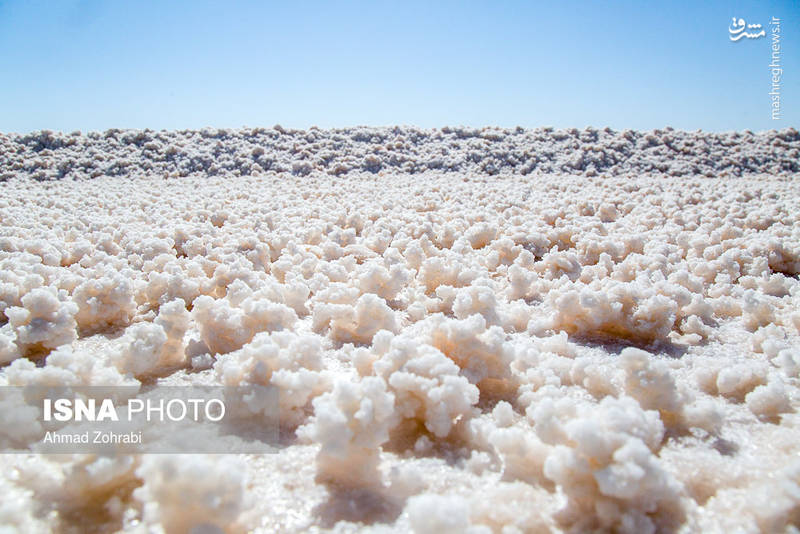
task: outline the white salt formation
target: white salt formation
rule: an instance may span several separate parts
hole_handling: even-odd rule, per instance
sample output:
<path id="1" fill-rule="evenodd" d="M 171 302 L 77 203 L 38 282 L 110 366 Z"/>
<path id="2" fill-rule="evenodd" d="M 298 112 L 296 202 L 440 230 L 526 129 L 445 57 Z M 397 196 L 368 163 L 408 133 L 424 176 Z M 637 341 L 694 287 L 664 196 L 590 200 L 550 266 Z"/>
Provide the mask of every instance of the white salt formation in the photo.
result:
<path id="1" fill-rule="evenodd" d="M 270 384 L 278 389 L 282 449 L 275 455 L 182 456 L 2 455 L 0 532 L 471 532 L 782 532 L 800 529 L 800 157 L 800 134 L 795 130 L 717 134 L 658 131 L 365 128 L 297 131 L 271 129 L 0 135 L 0 385 Z M 3 423 L 2 444 L 26 450 L 43 432 L 32 412 Z M 264 407 L 255 396 L 229 400 L 257 422 Z"/>
<path id="2" fill-rule="evenodd" d="M 23 176 L 41 180 L 110 176 L 133 177 L 143 174 L 169 177 L 202 176 L 247 176 L 275 172 L 304 176 L 318 172 L 338 176 L 362 173 L 418 174 L 429 170 L 481 175 L 554 173 L 595 175 L 602 174 L 656 173 L 671 176 L 738 176 L 755 173 L 779 174 L 800 171 L 796 130 L 722 133 L 682 132 L 669 128 L 647 132 L 588 129 L 580 130 L 474 128 L 452 127 L 430 130 L 407 127 L 291 130 L 277 125 L 273 128 L 231 129 L 205 129 L 197 131 L 110 130 L 85 134 L 44 131 L 24 135 L 0 133 L 0 177 L 7 179 Z M 492 226 L 478 224 L 469 232 L 471 242 L 489 238 Z M 614 219 L 613 205 L 594 206 L 600 219 Z M 222 223 L 230 210 L 213 210 L 208 216 Z"/>

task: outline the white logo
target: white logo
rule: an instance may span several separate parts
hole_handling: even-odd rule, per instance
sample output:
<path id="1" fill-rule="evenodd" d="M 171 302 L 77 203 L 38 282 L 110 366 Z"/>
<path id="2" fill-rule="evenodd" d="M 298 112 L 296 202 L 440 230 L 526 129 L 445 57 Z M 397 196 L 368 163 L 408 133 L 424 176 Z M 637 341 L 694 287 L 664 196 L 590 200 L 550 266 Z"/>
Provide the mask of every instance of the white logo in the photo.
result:
<path id="1" fill-rule="evenodd" d="M 760 24 L 746 24 L 744 20 L 745 19 L 733 17 L 731 25 L 729 28 L 730 40 L 733 41 L 737 41 L 744 37 L 751 39 L 757 39 L 766 35 L 765 31 Z M 752 32 L 745 31 L 745 29 L 750 30 L 761 30 Z"/>

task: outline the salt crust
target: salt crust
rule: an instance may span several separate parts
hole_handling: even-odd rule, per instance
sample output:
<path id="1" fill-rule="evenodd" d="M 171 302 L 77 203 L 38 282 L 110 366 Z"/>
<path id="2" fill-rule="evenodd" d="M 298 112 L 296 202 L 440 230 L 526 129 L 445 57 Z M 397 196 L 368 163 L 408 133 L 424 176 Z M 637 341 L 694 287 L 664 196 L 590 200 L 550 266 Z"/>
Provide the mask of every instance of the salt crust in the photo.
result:
<path id="1" fill-rule="evenodd" d="M 677 131 L 670 128 L 648 132 L 588 128 L 581 130 L 475 128 L 453 127 L 429 130 L 406 127 L 291 130 L 277 125 L 273 128 L 217 129 L 209 128 L 197 131 L 110 130 L 85 134 L 46 131 L 2 135 L 0 177 L 22 176 L 40 180 L 106 176 L 132 177 L 142 173 L 173 176 L 212 175 L 226 176 L 257 175 L 268 171 L 303 176 L 318 172 L 339 176 L 361 172 L 409 174 L 438 171 L 485 175 L 547 173 L 596 175 L 605 172 L 616 174 L 653 172 L 671 176 L 739 176 L 758 172 L 774 174 L 799 171 L 797 150 L 798 132 L 793 129 L 755 133 L 750 132 L 710 133 Z M 617 214 L 613 205 L 604 204 L 586 208 L 601 219 L 612 220 Z M 479 226 L 469 232 L 478 242 L 490 235 L 488 227 Z"/>
<path id="2" fill-rule="evenodd" d="M 211 525 L 225 532 L 333 530 L 476 532 L 617 531 L 621 532 L 782 531 L 800 523 L 798 421 L 800 225 L 796 176 L 800 140 L 795 130 L 756 134 L 468 129 L 416 130 L 410 128 L 290 131 L 278 128 L 265 130 L 2 135 L 0 279 L 0 383 L 52 385 L 175 383 L 181 375 L 223 384 L 271 384 L 280 390 L 279 422 L 287 443 L 275 474 L 264 477 L 257 457 L 3 456 L 1 525 L 25 533 L 87 527 L 135 532 L 182 532 Z M 23 448 L 39 436 L 34 413 L 19 413 L 3 444 Z M 235 400 L 257 420 L 262 407 L 244 397 Z"/>

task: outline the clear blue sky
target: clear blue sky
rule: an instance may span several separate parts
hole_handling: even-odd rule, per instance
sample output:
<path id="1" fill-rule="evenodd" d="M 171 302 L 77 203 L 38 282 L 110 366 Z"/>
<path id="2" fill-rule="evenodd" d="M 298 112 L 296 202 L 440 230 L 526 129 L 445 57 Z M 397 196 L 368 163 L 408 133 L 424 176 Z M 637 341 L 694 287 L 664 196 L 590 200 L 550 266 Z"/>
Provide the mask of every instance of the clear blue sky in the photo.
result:
<path id="1" fill-rule="evenodd" d="M 448 125 L 599 127 L 649 129 L 667 126 L 715 131 L 799 127 L 800 2 L 670 1 L 515 2 L 511 1 L 313 1 L 251 2 L 63 0 L 45 2 L 0 0 L 0 132 L 24 132 L 40 129 L 88 131 L 117 127 L 161 129 L 282 125 L 295 128 L 399 124 L 433 127 Z M 773 15 L 782 19 L 782 121 L 770 118 L 770 39 L 730 41 L 728 30 L 733 15 L 765 26 Z"/>

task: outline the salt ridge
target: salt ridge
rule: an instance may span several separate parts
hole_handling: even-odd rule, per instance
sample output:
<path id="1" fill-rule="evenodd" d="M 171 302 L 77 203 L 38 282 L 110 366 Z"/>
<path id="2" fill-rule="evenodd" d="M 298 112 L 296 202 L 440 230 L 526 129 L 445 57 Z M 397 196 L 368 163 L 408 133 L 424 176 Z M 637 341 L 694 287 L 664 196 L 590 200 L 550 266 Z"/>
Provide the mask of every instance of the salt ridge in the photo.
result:
<path id="1" fill-rule="evenodd" d="M 793 127 L 778 131 L 713 133 L 680 131 L 669 128 L 647 132 L 590 128 L 580 129 L 516 129 L 448 127 L 430 130 L 405 127 L 292 130 L 277 125 L 271 128 L 214 129 L 167 131 L 113 129 L 85 134 L 42 131 L 25 134 L 0 134 L 0 178 L 23 176 L 41 180 L 111 176 L 129 177 L 145 174 L 172 176 L 210 175 L 235 176 L 271 172 L 307 175 L 314 171 L 338 176 L 356 172 L 398 172 L 414 174 L 430 171 L 488 174 L 575 173 L 620 175 L 627 173 L 659 173 L 671 176 L 699 175 L 721 177 L 757 173 L 782 174 L 800 172 L 800 134 Z"/>

